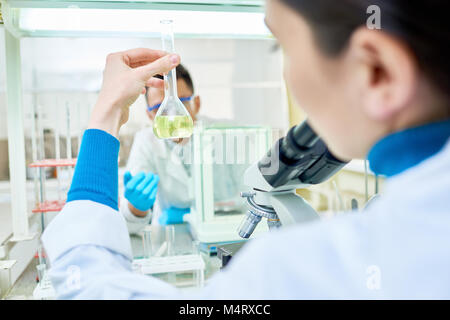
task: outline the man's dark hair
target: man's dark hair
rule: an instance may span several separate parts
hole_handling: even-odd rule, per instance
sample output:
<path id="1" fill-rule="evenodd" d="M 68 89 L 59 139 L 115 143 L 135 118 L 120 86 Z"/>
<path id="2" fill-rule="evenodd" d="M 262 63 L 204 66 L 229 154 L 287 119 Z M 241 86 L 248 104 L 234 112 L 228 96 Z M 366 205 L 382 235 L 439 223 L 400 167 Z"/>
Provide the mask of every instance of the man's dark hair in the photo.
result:
<path id="1" fill-rule="evenodd" d="M 186 84 L 191 91 L 194 92 L 194 87 L 192 79 L 190 74 L 188 70 L 181 64 L 179 64 L 176 68 L 176 74 L 177 80 L 182 79 Z M 160 79 L 164 79 L 162 75 L 157 75 L 153 77 Z M 148 90 L 146 90 L 146 92 L 145 96 L 148 101 Z M 148 87 L 145 88 L 148 89 Z"/>
<path id="2" fill-rule="evenodd" d="M 327 53 L 331 55 L 337 55 L 346 47 L 353 32 L 359 27 L 365 25 L 368 17 L 366 10 L 371 5 L 378 5 L 381 10 L 381 27 L 382 31 L 392 34 L 405 42 L 413 51 L 422 69 L 435 85 L 444 93 L 449 94 L 450 86 L 450 64 L 447 60 L 450 56 L 450 20 L 448 16 L 450 5 L 450 1 L 434 0 L 413 1 L 408 0 L 319 0 L 280 0 L 304 17 L 311 25 L 319 46 Z"/>

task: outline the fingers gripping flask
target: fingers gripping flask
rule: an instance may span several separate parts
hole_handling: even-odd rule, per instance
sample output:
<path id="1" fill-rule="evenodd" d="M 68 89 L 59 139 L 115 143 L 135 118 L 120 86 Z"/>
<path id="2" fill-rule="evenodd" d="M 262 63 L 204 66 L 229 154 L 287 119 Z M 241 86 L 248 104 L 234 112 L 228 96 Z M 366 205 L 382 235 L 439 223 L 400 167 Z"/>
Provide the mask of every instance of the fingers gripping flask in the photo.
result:
<path id="1" fill-rule="evenodd" d="M 191 136 L 193 131 L 193 120 L 183 104 L 178 97 L 177 90 L 176 70 L 172 69 L 168 74 L 164 75 L 165 94 L 164 99 L 154 119 L 153 128 L 154 134 L 161 139 L 169 139 L 186 138 Z M 174 53 L 174 43 L 173 24 L 172 20 L 162 20 L 161 23 L 162 30 L 161 37 L 162 35 L 163 50 L 169 53 Z"/>

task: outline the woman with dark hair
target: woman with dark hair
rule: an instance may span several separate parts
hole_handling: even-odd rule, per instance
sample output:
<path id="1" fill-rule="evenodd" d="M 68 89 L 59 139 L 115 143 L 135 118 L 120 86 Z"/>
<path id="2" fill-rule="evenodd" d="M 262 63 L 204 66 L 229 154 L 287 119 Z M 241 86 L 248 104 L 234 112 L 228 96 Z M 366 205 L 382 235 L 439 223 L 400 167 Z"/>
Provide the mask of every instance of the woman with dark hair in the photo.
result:
<path id="1" fill-rule="evenodd" d="M 285 74 L 288 85 L 299 103 L 308 114 L 310 123 L 338 158 L 345 159 L 368 157 L 373 172 L 389 177 L 383 196 L 360 215 L 345 215 L 326 221 L 285 228 L 252 241 L 243 248 L 224 271 L 213 277 L 205 288 L 189 298 L 212 299 L 275 299 L 356 298 L 361 299 L 450 298 L 450 249 L 450 205 L 448 199 L 450 187 L 450 109 L 448 96 L 450 83 L 449 45 L 450 23 L 447 17 L 450 6 L 446 1 L 268 0 L 266 22 L 286 54 Z M 117 53 L 107 60 L 103 87 L 92 116 L 90 128 L 85 134 L 67 205 L 45 232 L 43 240 L 52 265 L 52 279 L 60 298 L 187 298 L 173 287 L 156 279 L 131 273 L 130 247 L 125 223 L 117 211 L 117 158 L 118 142 L 114 137 L 127 117 L 128 107 L 146 85 L 161 86 L 156 80 L 147 81 L 153 72 L 172 68 L 178 63 L 177 59 L 170 65 L 166 56 L 148 50 L 133 53 L 134 60 L 126 53 Z M 367 28 L 369 6 L 379 9 L 381 19 L 377 29 Z M 78 266 L 78 281 L 67 281 L 72 274 L 66 273 Z"/>

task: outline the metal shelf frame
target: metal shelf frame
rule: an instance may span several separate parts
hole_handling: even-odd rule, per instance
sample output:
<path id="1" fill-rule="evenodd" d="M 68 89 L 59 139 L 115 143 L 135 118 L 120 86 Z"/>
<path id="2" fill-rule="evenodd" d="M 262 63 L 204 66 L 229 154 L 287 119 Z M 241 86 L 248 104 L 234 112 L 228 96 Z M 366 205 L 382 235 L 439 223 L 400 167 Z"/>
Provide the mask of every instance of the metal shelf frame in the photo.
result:
<path id="1" fill-rule="evenodd" d="M 117 31 L 111 32 L 107 32 L 96 30 L 89 31 L 49 30 L 22 30 L 20 27 L 20 9 L 92 9 L 115 10 L 144 10 L 151 11 L 155 10 L 174 11 L 222 12 L 235 13 L 264 13 L 264 0 L 160 0 L 156 1 L 142 0 L 127 1 L 125 0 L 0 0 L 2 3 L 5 25 L 12 34 L 16 37 L 105 37 L 130 36 L 129 32 L 121 34 Z M 204 38 L 212 35 L 206 31 L 204 34 L 183 34 L 180 36 L 191 38 L 199 37 Z M 243 38 L 268 38 L 271 34 L 255 36 L 249 34 L 241 36 Z M 148 32 L 140 31 L 135 30 L 131 36 L 148 36 Z M 236 37 L 236 35 L 215 35 L 215 37 L 223 38 Z"/>

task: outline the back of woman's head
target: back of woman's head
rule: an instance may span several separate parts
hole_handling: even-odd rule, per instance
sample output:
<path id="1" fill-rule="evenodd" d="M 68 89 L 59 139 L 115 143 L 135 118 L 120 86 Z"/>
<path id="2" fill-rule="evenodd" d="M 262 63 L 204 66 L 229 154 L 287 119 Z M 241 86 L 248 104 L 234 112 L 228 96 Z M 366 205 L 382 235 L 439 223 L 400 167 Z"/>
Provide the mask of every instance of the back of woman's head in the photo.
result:
<path id="1" fill-rule="evenodd" d="M 360 27 L 365 26 L 370 15 L 366 10 L 371 6 L 375 5 L 380 8 L 381 30 L 397 37 L 409 47 L 416 57 L 420 68 L 436 87 L 440 89 L 443 94 L 450 95 L 450 63 L 448 59 L 450 55 L 450 2 L 445 0 L 424 0 L 418 1 L 396 0 L 280 0 L 299 13 L 308 21 L 312 28 L 320 48 L 329 55 L 336 55 L 344 50 L 354 31 Z"/>

